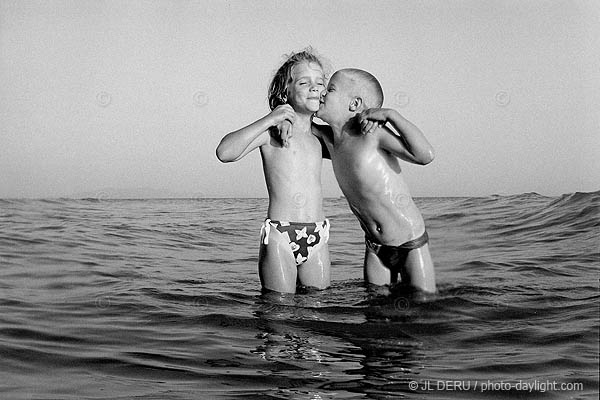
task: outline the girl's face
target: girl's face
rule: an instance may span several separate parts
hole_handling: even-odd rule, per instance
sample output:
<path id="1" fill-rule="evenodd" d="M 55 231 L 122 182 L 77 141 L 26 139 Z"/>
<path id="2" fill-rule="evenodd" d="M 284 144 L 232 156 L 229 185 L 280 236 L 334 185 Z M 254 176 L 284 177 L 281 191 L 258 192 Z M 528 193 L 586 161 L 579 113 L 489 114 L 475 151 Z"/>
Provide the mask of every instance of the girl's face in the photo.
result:
<path id="1" fill-rule="evenodd" d="M 323 70 L 317 63 L 301 62 L 293 67 L 291 73 L 291 80 L 288 86 L 287 93 L 287 103 L 291 105 L 296 112 L 314 113 L 319 109 L 320 95 L 324 89 L 325 82 Z"/>

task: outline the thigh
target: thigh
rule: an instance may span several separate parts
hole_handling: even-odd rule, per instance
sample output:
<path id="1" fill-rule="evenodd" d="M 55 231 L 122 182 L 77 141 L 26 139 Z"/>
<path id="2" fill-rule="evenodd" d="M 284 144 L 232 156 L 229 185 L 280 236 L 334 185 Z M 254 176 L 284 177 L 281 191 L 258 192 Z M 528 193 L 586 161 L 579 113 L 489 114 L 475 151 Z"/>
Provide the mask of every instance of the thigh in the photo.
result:
<path id="1" fill-rule="evenodd" d="M 402 268 L 402 278 L 404 282 L 414 287 L 427 292 L 435 292 L 436 290 L 435 276 L 433 262 L 430 253 L 428 243 L 421 248 L 409 251 L 405 264 Z"/>
<path id="2" fill-rule="evenodd" d="M 263 288 L 274 291 L 285 293 L 294 293 L 296 289 L 296 285 L 297 269 L 294 257 L 287 238 L 274 228 L 270 228 L 268 243 L 266 246 L 261 237 L 261 243 L 259 257 L 259 275 L 261 282 Z"/>
<path id="3" fill-rule="evenodd" d="M 298 279 L 302 285 L 324 289 L 330 286 L 330 259 L 328 246 L 327 242 L 323 242 L 312 248 L 308 258 L 302 265 L 298 267 Z"/>
<path id="4" fill-rule="evenodd" d="M 367 283 L 377 285 L 388 285 L 392 283 L 392 278 L 397 278 L 395 273 L 393 277 L 390 269 L 384 265 L 377 255 L 367 247 L 365 251 L 364 268 L 364 278 Z"/>

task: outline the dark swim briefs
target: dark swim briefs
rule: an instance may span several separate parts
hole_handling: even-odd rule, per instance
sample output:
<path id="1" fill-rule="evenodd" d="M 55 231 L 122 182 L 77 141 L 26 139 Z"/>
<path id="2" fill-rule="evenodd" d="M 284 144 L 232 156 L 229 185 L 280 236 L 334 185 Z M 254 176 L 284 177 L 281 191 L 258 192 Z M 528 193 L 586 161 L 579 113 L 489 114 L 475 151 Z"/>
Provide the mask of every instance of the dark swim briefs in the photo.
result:
<path id="1" fill-rule="evenodd" d="M 410 251 L 423 247 L 429 240 L 426 230 L 421 236 L 415 239 L 398 246 L 392 246 L 379 244 L 366 237 L 365 242 L 368 249 L 377 255 L 384 265 L 391 269 L 394 269 L 403 266 Z"/>
<path id="2" fill-rule="evenodd" d="M 297 266 L 307 261 L 314 247 L 323 241 L 327 243 L 329 236 L 329 221 L 326 219 L 323 221 L 311 223 L 276 221 L 268 219 L 263 223 L 261 231 L 261 241 L 267 246 L 269 234 L 271 228 L 277 229 L 288 241 Z"/>

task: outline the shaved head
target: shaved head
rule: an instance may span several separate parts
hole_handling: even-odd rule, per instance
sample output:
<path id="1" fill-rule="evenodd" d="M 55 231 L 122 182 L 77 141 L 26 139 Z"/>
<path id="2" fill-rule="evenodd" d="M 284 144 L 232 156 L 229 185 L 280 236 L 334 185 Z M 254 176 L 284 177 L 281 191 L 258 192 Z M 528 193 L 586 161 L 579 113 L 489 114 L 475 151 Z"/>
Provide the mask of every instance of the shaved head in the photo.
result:
<path id="1" fill-rule="evenodd" d="M 352 82 L 352 91 L 356 91 L 353 94 L 362 98 L 364 104 L 364 108 L 380 108 L 383 104 L 384 97 L 382 87 L 376 78 L 371 73 L 359 69 L 350 68 L 346 69 L 343 69 L 337 72 L 341 73 Z"/>

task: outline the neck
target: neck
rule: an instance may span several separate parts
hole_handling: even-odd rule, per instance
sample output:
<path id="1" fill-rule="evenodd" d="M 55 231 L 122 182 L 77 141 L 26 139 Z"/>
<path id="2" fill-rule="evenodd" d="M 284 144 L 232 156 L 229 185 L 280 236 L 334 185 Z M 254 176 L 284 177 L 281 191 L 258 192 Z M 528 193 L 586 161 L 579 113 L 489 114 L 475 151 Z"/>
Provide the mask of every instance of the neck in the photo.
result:
<path id="1" fill-rule="evenodd" d="M 304 132 L 305 131 L 310 131 L 313 117 L 313 114 L 297 113 L 296 118 L 293 125 L 294 129 L 294 131 Z"/>
<path id="2" fill-rule="evenodd" d="M 334 134 L 334 137 L 340 139 L 346 136 L 354 136 L 358 134 L 361 134 L 361 130 L 360 126 L 357 121 L 356 114 L 346 120 L 338 123 L 330 124 Z"/>

